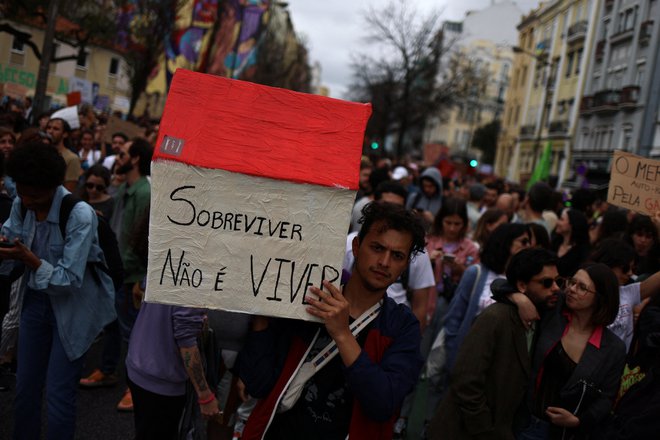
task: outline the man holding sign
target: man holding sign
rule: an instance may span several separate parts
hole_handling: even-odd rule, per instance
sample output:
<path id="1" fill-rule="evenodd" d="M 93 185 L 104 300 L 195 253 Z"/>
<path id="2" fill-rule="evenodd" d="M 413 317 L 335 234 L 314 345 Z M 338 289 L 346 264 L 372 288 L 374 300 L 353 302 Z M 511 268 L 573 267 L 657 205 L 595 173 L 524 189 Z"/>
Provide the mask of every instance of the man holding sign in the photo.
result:
<path id="1" fill-rule="evenodd" d="M 397 280 L 412 258 L 424 249 L 424 230 L 418 218 L 400 206 L 378 202 L 364 208 L 363 227 L 353 242 L 356 269 L 342 290 L 324 280 L 323 289 L 311 286 L 307 312 L 323 322 L 323 326 L 307 322 L 259 317 L 254 319 L 253 330 L 238 360 L 239 375 L 250 395 L 261 399 L 249 419 L 243 435 L 243 439 L 272 438 L 315 438 L 344 439 L 348 435 L 352 438 L 391 438 L 393 425 L 404 397 L 411 391 L 421 367 L 419 322 L 407 307 L 399 306 L 385 294 L 388 286 Z"/>

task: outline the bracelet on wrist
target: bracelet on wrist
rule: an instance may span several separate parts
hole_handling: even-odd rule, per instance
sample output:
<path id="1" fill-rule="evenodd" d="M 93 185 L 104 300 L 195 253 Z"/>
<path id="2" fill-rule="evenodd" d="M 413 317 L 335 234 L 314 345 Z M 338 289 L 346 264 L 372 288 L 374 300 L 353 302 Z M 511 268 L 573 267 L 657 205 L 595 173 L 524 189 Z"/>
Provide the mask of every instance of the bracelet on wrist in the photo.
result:
<path id="1" fill-rule="evenodd" d="M 198 404 L 203 405 L 209 404 L 210 403 L 215 399 L 215 395 L 212 393 L 210 393 L 210 394 L 207 398 L 203 399 L 199 398 L 198 400 Z"/>

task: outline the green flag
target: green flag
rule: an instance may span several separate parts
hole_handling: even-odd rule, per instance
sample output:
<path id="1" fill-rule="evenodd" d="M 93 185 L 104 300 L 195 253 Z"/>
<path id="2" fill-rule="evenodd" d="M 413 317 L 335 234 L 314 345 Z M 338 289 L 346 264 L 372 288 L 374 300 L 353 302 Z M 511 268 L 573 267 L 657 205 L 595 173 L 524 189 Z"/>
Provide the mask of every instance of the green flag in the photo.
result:
<path id="1" fill-rule="evenodd" d="M 549 140 L 546 144 L 540 159 L 537 163 L 534 169 L 531 177 L 527 184 L 527 191 L 535 183 L 541 181 L 547 181 L 549 175 L 552 162 L 552 144 Z"/>

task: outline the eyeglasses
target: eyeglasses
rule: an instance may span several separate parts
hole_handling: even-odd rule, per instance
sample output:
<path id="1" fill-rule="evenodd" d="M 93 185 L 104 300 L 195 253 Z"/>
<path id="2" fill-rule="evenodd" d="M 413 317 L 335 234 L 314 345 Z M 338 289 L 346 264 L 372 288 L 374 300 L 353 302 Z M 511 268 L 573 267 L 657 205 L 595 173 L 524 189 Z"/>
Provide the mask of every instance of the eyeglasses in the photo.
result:
<path id="1" fill-rule="evenodd" d="M 585 284 L 574 278 L 571 278 L 567 280 L 566 285 L 568 289 L 575 287 L 576 292 L 580 295 L 585 295 L 588 293 L 592 293 L 596 294 L 596 291 L 589 289 Z"/>
<path id="2" fill-rule="evenodd" d="M 544 288 L 548 289 L 552 287 L 555 282 L 559 288 L 563 288 L 564 287 L 566 283 L 566 279 L 562 277 L 552 278 L 548 277 L 537 280 L 533 280 L 541 284 Z"/>
<path id="3" fill-rule="evenodd" d="M 90 182 L 88 183 L 86 183 L 85 186 L 87 189 L 91 190 L 95 188 L 97 191 L 102 192 L 106 189 L 106 186 L 98 184 L 94 184 Z"/>

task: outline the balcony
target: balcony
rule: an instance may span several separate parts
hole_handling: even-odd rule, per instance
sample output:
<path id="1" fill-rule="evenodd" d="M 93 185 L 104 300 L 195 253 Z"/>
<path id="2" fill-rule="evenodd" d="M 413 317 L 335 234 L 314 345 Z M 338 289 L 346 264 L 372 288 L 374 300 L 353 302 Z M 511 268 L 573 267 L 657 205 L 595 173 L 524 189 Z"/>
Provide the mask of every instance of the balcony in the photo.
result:
<path id="1" fill-rule="evenodd" d="M 591 108 L 592 112 L 599 114 L 609 114 L 613 113 L 617 111 L 620 100 L 621 90 L 603 90 L 596 93 L 593 98 L 593 104 Z"/>
<path id="2" fill-rule="evenodd" d="M 551 121 L 548 128 L 548 133 L 550 137 L 563 137 L 568 134 L 569 124 L 569 120 L 557 120 L 555 121 Z"/>
<path id="3" fill-rule="evenodd" d="M 640 28 L 639 43 L 644 45 L 648 44 L 648 43 L 651 38 L 653 30 L 653 26 L 654 22 L 653 20 L 649 20 L 642 22 Z"/>
<path id="4" fill-rule="evenodd" d="M 619 103 L 619 107 L 623 110 L 634 110 L 637 106 L 640 96 L 640 87 L 635 85 L 623 87 L 620 94 Z"/>
<path id="5" fill-rule="evenodd" d="M 581 98 L 579 110 L 580 111 L 580 115 L 584 117 L 589 116 L 593 113 L 592 112 L 591 110 L 593 106 L 593 96 L 584 96 Z"/>
<path id="6" fill-rule="evenodd" d="M 588 27 L 588 23 L 586 20 L 582 20 L 575 23 L 568 28 L 567 35 L 567 44 L 575 43 L 584 40 L 587 32 Z"/>
<path id="7" fill-rule="evenodd" d="M 595 60 L 598 62 L 602 61 L 605 51 L 606 41 L 607 40 L 603 39 L 599 41 L 598 41 L 596 45 L 595 54 Z"/>
<path id="8" fill-rule="evenodd" d="M 634 38 L 635 28 L 631 27 L 632 28 L 625 29 L 618 32 L 617 33 L 610 36 L 610 42 L 613 44 L 621 42 L 627 40 Z"/>
<path id="9" fill-rule="evenodd" d="M 529 124 L 531 125 L 527 125 L 521 126 L 519 136 L 522 139 L 529 139 L 533 138 L 536 130 L 536 126 L 533 124 Z"/>

